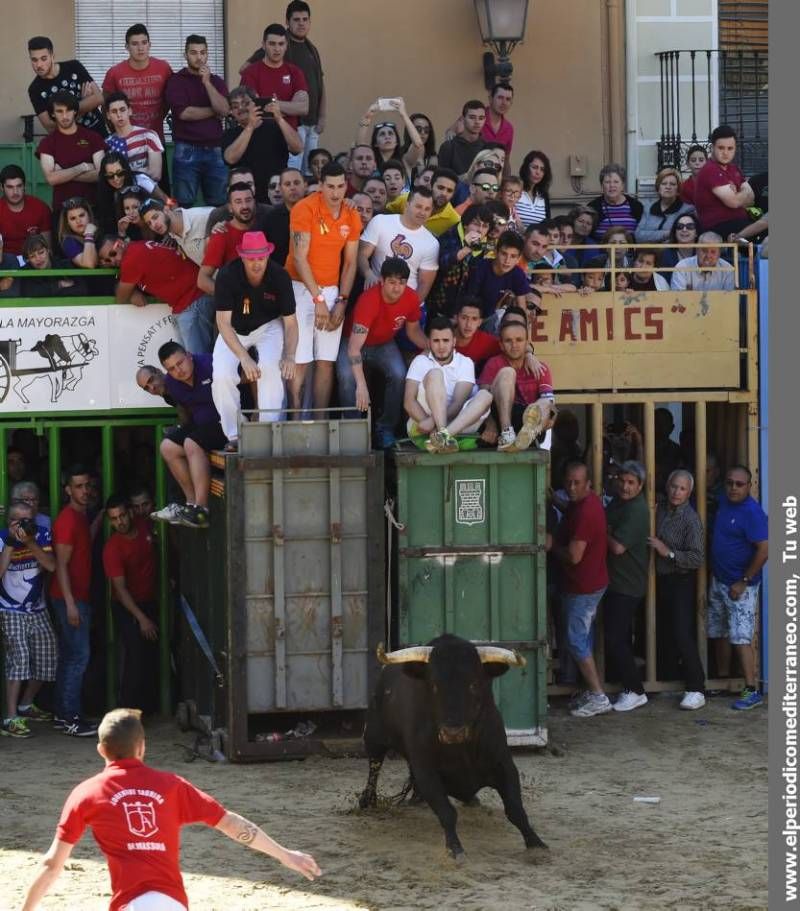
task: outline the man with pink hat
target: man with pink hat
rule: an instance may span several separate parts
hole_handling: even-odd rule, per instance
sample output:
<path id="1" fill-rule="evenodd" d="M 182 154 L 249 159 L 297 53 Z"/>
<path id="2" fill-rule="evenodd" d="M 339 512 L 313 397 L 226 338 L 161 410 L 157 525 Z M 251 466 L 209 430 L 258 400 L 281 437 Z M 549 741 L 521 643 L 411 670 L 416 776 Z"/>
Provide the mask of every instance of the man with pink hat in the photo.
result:
<path id="1" fill-rule="evenodd" d="M 280 419 L 284 401 L 284 380 L 290 381 L 294 375 L 298 333 L 292 282 L 286 270 L 269 259 L 275 247 L 260 230 L 245 233 L 237 250 L 238 258 L 223 266 L 217 274 L 215 285 L 216 320 L 219 333 L 214 347 L 212 393 L 223 430 L 229 441 L 228 448 L 235 449 L 238 444 L 239 366 L 246 381 L 257 382 L 258 407 L 264 414 L 264 420 L 273 421 Z M 247 351 L 253 346 L 259 355 L 257 364 Z"/>

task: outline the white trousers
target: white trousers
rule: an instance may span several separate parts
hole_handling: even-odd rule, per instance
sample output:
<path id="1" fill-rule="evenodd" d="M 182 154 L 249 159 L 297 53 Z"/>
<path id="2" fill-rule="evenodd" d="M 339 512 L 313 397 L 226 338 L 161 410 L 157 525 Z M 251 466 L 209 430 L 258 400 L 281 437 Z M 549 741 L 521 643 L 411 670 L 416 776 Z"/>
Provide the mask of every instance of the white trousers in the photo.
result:
<path id="1" fill-rule="evenodd" d="M 282 355 L 284 337 L 282 320 L 277 318 L 246 335 L 236 335 L 239 341 L 245 349 L 255 346 L 258 353 L 258 365 L 261 375 L 257 382 L 258 410 L 264 413 L 258 417 L 265 422 L 281 420 L 284 398 L 284 386 L 279 364 Z M 216 340 L 213 353 L 213 370 L 212 393 L 214 403 L 220 416 L 220 422 L 224 433 L 229 440 L 238 439 L 238 415 L 241 407 L 238 370 L 240 363 L 238 358 L 231 350 L 220 333 Z"/>

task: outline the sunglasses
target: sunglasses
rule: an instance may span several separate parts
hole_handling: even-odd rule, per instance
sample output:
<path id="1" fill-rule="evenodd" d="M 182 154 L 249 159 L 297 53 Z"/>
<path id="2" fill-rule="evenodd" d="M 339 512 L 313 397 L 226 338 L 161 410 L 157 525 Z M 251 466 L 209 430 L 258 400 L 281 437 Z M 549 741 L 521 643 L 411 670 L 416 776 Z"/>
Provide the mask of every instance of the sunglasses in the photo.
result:
<path id="1" fill-rule="evenodd" d="M 123 178 L 126 176 L 126 172 L 122 170 L 111 172 L 106 171 L 104 175 L 105 179 L 114 179 Z"/>
<path id="2" fill-rule="evenodd" d="M 747 486 L 749 482 L 745 481 L 739 481 L 731 479 L 726 479 L 725 484 L 730 487 L 741 488 Z"/>
<path id="3" fill-rule="evenodd" d="M 377 124 L 374 129 L 379 130 L 383 128 L 390 128 L 396 132 L 396 126 L 394 122 L 381 122 Z"/>
<path id="4" fill-rule="evenodd" d="M 88 209 L 88 204 L 86 199 L 82 197 L 72 197 L 62 202 L 62 210 L 65 211 L 78 208 Z"/>
<path id="5" fill-rule="evenodd" d="M 676 230 L 694 230 L 696 226 L 692 223 L 677 223 L 676 226 Z"/>
<path id="6" fill-rule="evenodd" d="M 473 182 L 473 186 L 481 188 L 485 192 L 498 192 L 501 187 L 497 184 L 493 184 L 483 183 L 481 184 Z"/>

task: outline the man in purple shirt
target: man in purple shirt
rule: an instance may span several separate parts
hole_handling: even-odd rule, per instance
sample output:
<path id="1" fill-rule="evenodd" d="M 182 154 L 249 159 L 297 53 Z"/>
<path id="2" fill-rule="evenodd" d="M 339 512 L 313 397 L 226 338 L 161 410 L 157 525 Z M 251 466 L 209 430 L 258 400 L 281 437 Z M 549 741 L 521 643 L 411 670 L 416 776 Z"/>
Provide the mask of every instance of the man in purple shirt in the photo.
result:
<path id="1" fill-rule="evenodd" d="M 150 516 L 154 519 L 195 528 L 206 528 L 208 524 L 208 500 L 210 484 L 210 465 L 208 455 L 210 451 L 224 448 L 227 441 L 220 424 L 219 415 L 212 399 L 212 354 L 191 354 L 180 344 L 170 341 L 161 346 L 158 353 L 160 361 L 166 372 L 165 391 L 176 404 L 183 407 L 190 414 L 190 424 L 169 430 L 160 446 L 161 455 L 186 498 L 186 505 L 171 503 Z"/>
<path id="2" fill-rule="evenodd" d="M 173 190 L 181 208 L 192 207 L 200 187 L 206 205 L 219 206 L 226 202 L 227 169 L 221 153 L 222 119 L 229 114 L 228 91 L 223 79 L 212 74 L 207 64 L 208 49 L 205 37 L 193 34 L 186 38 L 184 55 L 188 66 L 169 77 L 164 96 L 173 116 L 174 156 L 173 160 L 174 176 Z"/>

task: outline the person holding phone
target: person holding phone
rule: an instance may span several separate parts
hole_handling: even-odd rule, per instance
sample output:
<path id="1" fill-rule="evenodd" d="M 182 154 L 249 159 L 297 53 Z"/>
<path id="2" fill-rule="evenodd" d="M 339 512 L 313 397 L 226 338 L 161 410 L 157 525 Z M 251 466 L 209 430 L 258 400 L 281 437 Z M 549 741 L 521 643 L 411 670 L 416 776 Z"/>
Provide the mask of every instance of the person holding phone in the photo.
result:
<path id="1" fill-rule="evenodd" d="M 368 145 L 372 147 L 378 166 L 392 159 L 400 159 L 410 172 L 419 162 L 424 152 L 424 142 L 408 114 L 404 100 L 401 96 L 391 98 L 379 98 L 369 106 L 360 121 L 356 139 L 356 145 Z M 375 124 L 370 133 L 370 128 L 373 124 L 373 120 L 378 113 L 398 113 L 403 122 L 410 140 L 408 147 L 403 151 L 401 139 L 397 126 L 392 120 L 384 120 Z"/>
<path id="2" fill-rule="evenodd" d="M 293 129 L 297 129 L 300 117 L 308 115 L 309 103 L 308 88 L 304 74 L 300 68 L 285 61 L 288 40 L 286 28 L 276 22 L 267 26 L 263 34 L 264 58 L 249 65 L 241 72 L 241 85 L 250 87 L 255 92 L 261 106 L 266 107 L 272 100 L 277 101 L 281 112 Z"/>

